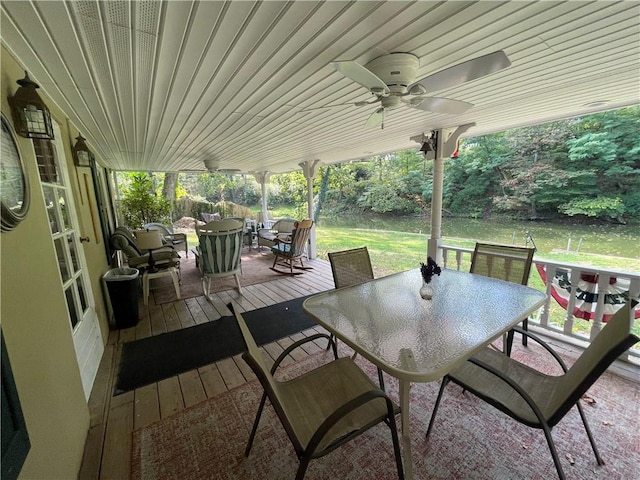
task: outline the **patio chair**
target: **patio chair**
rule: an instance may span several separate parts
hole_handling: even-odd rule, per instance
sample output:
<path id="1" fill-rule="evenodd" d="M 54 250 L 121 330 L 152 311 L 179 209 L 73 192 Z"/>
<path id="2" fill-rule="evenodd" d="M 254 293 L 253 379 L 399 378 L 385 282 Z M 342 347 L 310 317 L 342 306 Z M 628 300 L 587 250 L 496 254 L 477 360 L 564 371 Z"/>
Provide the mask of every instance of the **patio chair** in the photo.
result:
<path id="1" fill-rule="evenodd" d="M 366 282 L 375 278 L 374 276 L 367 246 L 358 248 L 336 252 L 329 252 L 328 255 L 331 266 L 336 289 Z M 378 366 L 378 375 L 380 387 L 384 390 L 384 380 L 382 371 Z M 337 342 L 331 333 L 332 338 Z M 352 358 L 355 358 L 355 353 Z"/>
<path id="2" fill-rule="evenodd" d="M 172 246 L 177 250 L 184 250 L 186 256 L 188 257 L 188 248 L 187 235 L 184 233 L 174 233 L 171 227 L 164 225 L 160 223 L 149 223 L 142 226 L 146 230 L 157 230 L 162 233 L 164 242 L 168 245 Z"/>
<path id="3" fill-rule="evenodd" d="M 481 275 L 520 284 L 527 285 L 534 255 L 536 249 L 506 245 L 482 243 L 476 243 L 472 257 L 470 272 Z M 512 346 L 513 332 L 509 335 L 505 335 L 503 345 L 504 350 L 509 356 Z M 522 328 L 526 331 L 528 327 L 528 317 L 522 320 Z M 527 347 L 527 335 L 522 337 L 522 344 Z"/>
<path id="4" fill-rule="evenodd" d="M 306 253 L 306 247 L 313 224 L 312 220 L 307 219 L 296 223 L 289 239 L 276 239 L 276 243 L 271 249 L 275 256 L 272 268 L 276 272 L 285 274 L 294 275 L 303 272 L 293 272 L 294 268 L 305 270 L 311 267 L 304 267 L 302 258 Z M 275 268 L 279 261 L 281 266 L 289 267 L 289 272 L 282 271 Z M 295 266 L 295 262 L 299 262 L 301 266 Z"/>
<path id="5" fill-rule="evenodd" d="M 140 249 L 137 245 L 135 237 L 127 227 L 120 226 L 116 228 L 110 239 L 111 246 L 116 250 L 120 251 L 124 254 L 127 265 L 133 268 L 146 269 L 149 267 L 149 253 Z M 158 249 L 154 250 L 152 255 L 156 267 L 171 266 L 179 267 L 180 256 L 171 245 Z"/>
<path id="6" fill-rule="evenodd" d="M 451 380 L 524 425 L 543 430 L 560 480 L 565 478 L 550 430 L 576 405 L 598 464 L 604 465 L 579 400 L 615 359 L 640 340 L 637 336 L 631 333 L 630 306 L 628 302 L 606 325 L 572 366 L 568 369 L 563 361 L 551 347 L 538 337 L 519 327 L 515 328 L 545 348 L 558 362 L 565 374 L 558 376 L 545 374 L 488 347 L 443 378 L 426 436 L 430 434 L 444 388 Z"/>
<path id="7" fill-rule="evenodd" d="M 241 259 L 243 228 L 243 223 L 232 219 L 227 219 L 209 223 L 197 229 L 199 244 L 196 250 L 198 259 L 198 264 L 202 277 L 203 292 L 206 298 L 210 301 L 210 284 L 212 278 L 219 278 L 234 275 L 238 291 L 242 295 L 240 280 L 241 268 Z"/>
<path id="8" fill-rule="evenodd" d="M 259 251 L 264 246 L 271 248 L 276 244 L 278 239 L 285 239 L 290 236 L 295 226 L 296 220 L 291 218 L 283 218 L 276 221 L 270 226 L 257 229 L 257 241 Z"/>
<path id="9" fill-rule="evenodd" d="M 399 479 L 404 478 L 395 417 L 400 410 L 383 391 L 377 387 L 361 369 L 348 357 L 338 358 L 334 342 L 325 334 L 315 334 L 293 343 L 280 354 L 270 370 L 266 366 L 262 353 L 255 342 L 243 318 L 231 302 L 227 307 L 234 313 L 244 339 L 246 350 L 242 357 L 255 373 L 264 390 L 244 455 L 249 455 L 267 398 L 273 407 L 293 446 L 300 463 L 296 475 L 296 480 L 302 480 L 310 461 L 328 454 L 381 422 L 385 422 L 390 429 Z M 326 337 L 332 347 L 335 360 L 290 380 L 282 381 L 273 377 L 281 362 L 295 349 L 306 343 Z"/>
<path id="10" fill-rule="evenodd" d="M 332 270 L 335 287 L 338 288 L 362 283 L 374 279 L 374 276 L 367 247 L 363 247 L 337 252 L 329 252 L 328 255 Z"/>

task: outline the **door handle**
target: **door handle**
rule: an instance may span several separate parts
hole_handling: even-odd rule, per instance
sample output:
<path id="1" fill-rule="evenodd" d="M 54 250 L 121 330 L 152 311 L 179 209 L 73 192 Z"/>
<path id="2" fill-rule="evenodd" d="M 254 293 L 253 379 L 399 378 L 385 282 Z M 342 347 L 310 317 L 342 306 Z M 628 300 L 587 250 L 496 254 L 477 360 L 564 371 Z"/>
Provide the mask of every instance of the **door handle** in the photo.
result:
<path id="1" fill-rule="evenodd" d="M 80 237 L 80 239 L 81 243 L 90 242 L 90 238 L 88 236 L 86 237 Z"/>

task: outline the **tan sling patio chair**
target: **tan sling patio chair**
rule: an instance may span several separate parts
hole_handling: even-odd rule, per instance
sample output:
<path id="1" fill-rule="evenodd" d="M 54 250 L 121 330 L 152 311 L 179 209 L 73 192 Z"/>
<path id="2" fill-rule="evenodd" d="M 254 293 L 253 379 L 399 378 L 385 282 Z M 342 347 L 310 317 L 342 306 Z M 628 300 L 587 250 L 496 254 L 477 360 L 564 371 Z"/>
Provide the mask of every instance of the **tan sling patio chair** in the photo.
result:
<path id="1" fill-rule="evenodd" d="M 246 350 L 242 357 L 255 373 L 263 387 L 264 391 L 244 455 L 249 455 L 265 403 L 269 399 L 293 446 L 300 463 L 295 479 L 302 480 L 310 461 L 325 455 L 381 422 L 385 422 L 390 428 L 398 475 L 400 479 L 404 478 L 395 417 L 399 409 L 384 392 L 373 383 L 366 374 L 348 357 L 337 358 L 336 346 L 327 334 L 315 334 L 296 342 L 283 351 L 269 371 L 266 365 L 261 352 L 241 315 L 231 302 L 227 307 L 234 313 L 246 345 Z M 335 360 L 292 379 L 284 381 L 276 380 L 273 376 L 281 362 L 299 345 L 325 337 L 333 347 Z"/>
<path id="2" fill-rule="evenodd" d="M 358 284 L 374 279 L 372 267 L 367 246 L 353 249 L 335 252 L 329 252 L 328 257 L 331 265 L 335 289 Z M 378 367 L 378 375 L 381 389 L 384 389 L 384 382 L 382 370 Z M 336 339 L 331 335 L 335 342 Z"/>
<path id="3" fill-rule="evenodd" d="M 444 388 L 451 380 L 522 424 L 543 430 L 560 480 L 565 477 L 550 430 L 562 420 L 575 404 L 578 409 L 587 435 L 599 466 L 604 464 L 599 453 L 579 400 L 614 360 L 637 342 L 640 338 L 630 332 L 631 320 L 629 303 L 616 313 L 571 367 L 567 368 L 564 362 L 550 346 L 538 337 L 518 327 L 514 327 L 546 349 L 559 362 L 564 374 L 557 376 L 540 372 L 490 348 L 486 348 L 443 378 L 426 436 L 430 434 Z"/>
<path id="4" fill-rule="evenodd" d="M 365 282 L 374 279 L 374 276 L 367 247 L 358 248 L 336 252 L 329 252 L 328 255 L 336 288 L 340 288 Z"/>
<path id="5" fill-rule="evenodd" d="M 472 257 L 470 272 L 481 275 L 527 286 L 534 254 L 536 249 L 506 245 L 482 243 L 476 243 Z M 503 347 L 508 356 L 511 352 L 513 337 L 513 330 L 504 336 Z M 525 332 L 528 328 L 528 317 L 522 320 L 522 326 Z M 522 345 L 527 346 L 527 338 L 525 334 L 522 338 Z"/>

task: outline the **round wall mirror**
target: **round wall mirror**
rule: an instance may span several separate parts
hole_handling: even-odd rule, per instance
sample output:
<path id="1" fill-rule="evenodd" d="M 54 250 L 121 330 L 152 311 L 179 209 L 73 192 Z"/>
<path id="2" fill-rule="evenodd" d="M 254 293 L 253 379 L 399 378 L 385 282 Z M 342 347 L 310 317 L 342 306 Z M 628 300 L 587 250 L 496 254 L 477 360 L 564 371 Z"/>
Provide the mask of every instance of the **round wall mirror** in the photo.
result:
<path id="1" fill-rule="evenodd" d="M 15 135 L 7 119 L 2 114 L 1 121 L 2 137 L 0 143 L 1 152 L 0 159 L 0 198 L 1 216 L 0 231 L 9 231 L 15 228 L 26 216 L 29 206 L 29 188 L 22 160 L 17 145 Z"/>

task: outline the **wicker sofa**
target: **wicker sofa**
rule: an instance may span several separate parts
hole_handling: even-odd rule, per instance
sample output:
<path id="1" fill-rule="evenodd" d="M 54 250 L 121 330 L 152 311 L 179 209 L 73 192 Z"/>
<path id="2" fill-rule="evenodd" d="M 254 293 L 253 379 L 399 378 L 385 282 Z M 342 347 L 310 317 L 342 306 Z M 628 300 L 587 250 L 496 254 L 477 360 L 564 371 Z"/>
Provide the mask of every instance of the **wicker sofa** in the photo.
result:
<path id="1" fill-rule="evenodd" d="M 269 249 L 276 244 L 276 239 L 285 239 L 290 237 L 297 220 L 289 218 L 284 218 L 276 221 L 271 228 L 261 228 L 257 230 L 257 241 L 259 250 L 264 246 L 268 247 Z"/>

